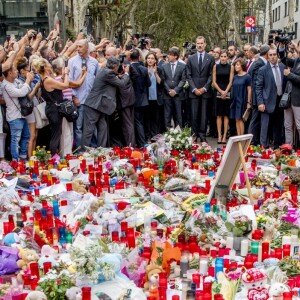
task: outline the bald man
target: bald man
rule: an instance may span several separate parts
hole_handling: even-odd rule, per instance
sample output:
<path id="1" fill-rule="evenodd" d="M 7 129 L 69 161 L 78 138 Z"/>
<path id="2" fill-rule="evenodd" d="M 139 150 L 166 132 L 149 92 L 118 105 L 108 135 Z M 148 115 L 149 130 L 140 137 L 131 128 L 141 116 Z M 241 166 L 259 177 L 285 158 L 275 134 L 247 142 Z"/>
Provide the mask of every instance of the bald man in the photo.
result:
<path id="1" fill-rule="evenodd" d="M 78 108 L 79 117 L 74 124 L 75 150 L 81 145 L 82 132 L 83 126 L 83 108 L 82 104 L 84 104 L 92 88 L 96 75 L 99 70 L 99 65 L 97 60 L 89 55 L 89 45 L 87 39 L 82 39 L 77 42 L 77 54 L 69 60 L 68 65 L 70 72 L 69 74 L 70 80 L 77 81 L 80 77 L 82 73 L 82 67 L 86 65 L 87 71 L 87 75 L 82 85 L 78 88 L 72 89 L 72 96 L 74 102 Z"/>

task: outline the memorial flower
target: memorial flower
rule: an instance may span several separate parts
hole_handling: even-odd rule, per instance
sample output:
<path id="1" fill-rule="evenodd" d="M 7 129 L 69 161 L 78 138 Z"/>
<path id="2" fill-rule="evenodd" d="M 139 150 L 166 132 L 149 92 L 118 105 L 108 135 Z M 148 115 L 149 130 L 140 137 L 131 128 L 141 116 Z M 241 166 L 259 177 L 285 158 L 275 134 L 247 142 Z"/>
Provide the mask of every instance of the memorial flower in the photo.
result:
<path id="1" fill-rule="evenodd" d="M 164 135 L 165 141 L 168 147 L 172 150 L 190 150 L 192 147 L 193 139 L 191 135 L 191 128 L 183 128 L 181 129 L 178 125 L 175 129 L 173 128 L 169 128 L 167 132 Z"/>

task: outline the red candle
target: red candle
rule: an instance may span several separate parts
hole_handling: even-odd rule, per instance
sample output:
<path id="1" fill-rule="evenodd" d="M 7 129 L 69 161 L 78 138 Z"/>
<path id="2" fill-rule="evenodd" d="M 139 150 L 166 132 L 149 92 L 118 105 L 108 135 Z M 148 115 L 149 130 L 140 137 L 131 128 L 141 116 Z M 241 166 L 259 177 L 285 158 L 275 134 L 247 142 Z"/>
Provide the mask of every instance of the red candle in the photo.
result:
<path id="1" fill-rule="evenodd" d="M 44 262 L 43 264 L 44 270 L 44 274 L 47 274 L 50 269 L 52 269 L 52 263 L 50 262 Z"/>
<path id="2" fill-rule="evenodd" d="M 269 255 L 270 243 L 267 241 L 263 242 L 262 243 L 262 261 L 265 261 L 263 260 L 269 257 Z"/>
<path id="3" fill-rule="evenodd" d="M 39 279 L 40 277 L 39 272 L 39 268 L 38 263 L 32 262 L 31 262 L 29 266 L 30 266 L 31 275 L 34 276 L 35 276 Z"/>
<path id="4" fill-rule="evenodd" d="M 111 234 L 111 238 L 112 242 L 116 242 L 119 241 L 119 232 L 117 231 L 113 231 Z"/>
<path id="5" fill-rule="evenodd" d="M 275 248 L 275 258 L 279 259 L 280 261 L 282 258 L 283 252 L 282 248 Z"/>
<path id="6" fill-rule="evenodd" d="M 82 287 L 82 300 L 91 300 L 91 287 Z"/>
<path id="7" fill-rule="evenodd" d="M 195 283 L 197 288 L 201 287 L 200 286 L 200 274 L 198 273 L 194 273 L 196 274 L 192 274 L 192 282 L 194 282 Z"/>
<path id="8" fill-rule="evenodd" d="M 128 247 L 131 248 L 135 248 L 135 235 L 134 228 L 128 228 L 127 231 L 127 239 Z"/>
<path id="9" fill-rule="evenodd" d="M 290 256 L 290 249 L 291 245 L 287 244 L 283 245 L 283 258 L 287 256 Z"/>

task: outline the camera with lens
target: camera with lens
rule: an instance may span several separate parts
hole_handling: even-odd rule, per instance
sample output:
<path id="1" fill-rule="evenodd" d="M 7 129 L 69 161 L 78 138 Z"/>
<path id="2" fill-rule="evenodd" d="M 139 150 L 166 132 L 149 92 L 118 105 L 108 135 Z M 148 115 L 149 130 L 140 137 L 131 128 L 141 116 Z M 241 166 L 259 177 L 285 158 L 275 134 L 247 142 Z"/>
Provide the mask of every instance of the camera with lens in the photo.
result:
<path id="1" fill-rule="evenodd" d="M 146 48 L 147 44 L 147 41 L 145 37 L 141 37 L 140 39 L 139 37 L 139 41 L 138 39 L 140 47 L 142 50 Z"/>
<path id="2" fill-rule="evenodd" d="M 288 33 L 281 31 L 283 30 L 278 30 L 276 31 L 278 35 L 278 36 L 275 37 L 275 42 L 282 43 L 286 46 L 293 40 L 293 36 L 295 35 L 295 32 L 286 32 Z"/>
<path id="3" fill-rule="evenodd" d="M 186 42 L 183 44 L 183 48 L 187 49 L 188 50 L 192 50 L 196 49 L 196 47 L 195 43 Z"/>
<path id="4" fill-rule="evenodd" d="M 120 63 L 119 67 L 117 72 L 119 73 L 117 74 L 123 74 L 124 72 L 123 68 L 124 64 L 124 61 L 126 57 L 126 54 L 124 53 L 120 53 L 119 55 L 119 59 L 118 57 Z"/>

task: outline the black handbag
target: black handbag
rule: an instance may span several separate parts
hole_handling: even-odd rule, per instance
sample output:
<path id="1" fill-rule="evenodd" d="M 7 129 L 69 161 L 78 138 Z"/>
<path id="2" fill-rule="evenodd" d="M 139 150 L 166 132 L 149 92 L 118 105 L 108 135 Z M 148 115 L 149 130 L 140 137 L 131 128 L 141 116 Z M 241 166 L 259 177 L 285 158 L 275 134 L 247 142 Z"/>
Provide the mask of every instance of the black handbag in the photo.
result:
<path id="1" fill-rule="evenodd" d="M 7 94 L 11 100 L 17 108 L 21 113 L 21 115 L 25 117 L 29 115 L 33 112 L 34 105 L 33 101 L 28 98 L 28 95 L 22 97 L 18 97 L 18 98 L 20 105 L 20 109 L 12 99 L 6 89 L 4 88 Z"/>
<path id="2" fill-rule="evenodd" d="M 73 122 L 77 120 L 79 116 L 77 109 L 77 108 L 74 103 L 75 102 L 65 99 L 64 100 L 62 103 L 56 104 L 58 108 L 58 112 L 59 112 L 61 116 L 66 118 L 68 122 Z"/>
<path id="3" fill-rule="evenodd" d="M 28 98 L 28 96 L 23 96 L 25 97 L 20 97 L 18 98 L 20 105 L 20 107 L 21 115 L 25 117 L 26 116 L 30 115 L 33 111 L 34 105 L 33 101 Z"/>
<path id="4" fill-rule="evenodd" d="M 291 94 L 292 84 L 289 82 L 287 82 L 286 88 L 284 93 L 281 97 L 279 104 L 279 107 L 285 109 L 287 109 L 291 107 Z"/>

